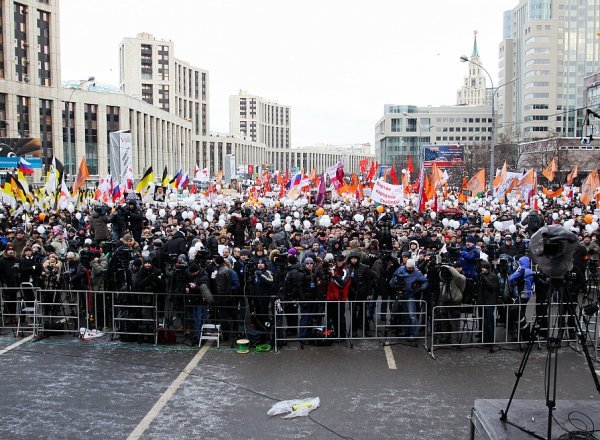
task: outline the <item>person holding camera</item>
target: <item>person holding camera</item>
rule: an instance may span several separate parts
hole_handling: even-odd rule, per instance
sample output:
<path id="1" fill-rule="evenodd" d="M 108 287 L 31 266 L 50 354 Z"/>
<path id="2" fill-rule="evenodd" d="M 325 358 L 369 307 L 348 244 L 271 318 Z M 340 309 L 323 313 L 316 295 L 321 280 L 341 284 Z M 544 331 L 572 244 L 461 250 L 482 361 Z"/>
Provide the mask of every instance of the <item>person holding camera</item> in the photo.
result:
<path id="1" fill-rule="evenodd" d="M 453 306 L 460 305 L 463 299 L 463 295 L 467 282 L 467 277 L 458 271 L 463 269 L 460 262 L 456 262 L 454 267 L 450 265 L 442 265 L 440 271 L 440 288 L 439 305 L 444 306 Z M 459 337 L 459 322 L 461 312 L 459 308 L 453 307 L 442 308 L 442 314 L 440 322 L 440 331 L 443 335 L 439 342 L 446 343 L 456 344 Z"/>
<path id="2" fill-rule="evenodd" d="M 519 267 L 509 278 L 509 288 L 508 292 L 510 296 L 507 302 L 515 305 L 509 307 L 509 337 L 516 340 L 518 337 L 520 328 L 522 334 L 527 329 L 528 325 L 525 314 L 526 310 L 526 306 L 533 293 L 535 278 L 535 273 L 531 268 L 531 262 L 529 257 L 524 256 L 518 259 Z M 529 335 L 525 334 L 522 339 L 527 339 Z"/>
<path id="3" fill-rule="evenodd" d="M 186 294 L 186 317 L 188 321 L 192 321 L 194 334 L 193 344 L 198 344 L 201 334 L 201 328 L 208 315 L 208 306 L 214 302 L 214 300 L 209 288 L 209 277 L 205 270 L 195 263 L 191 263 L 186 273 L 186 277 L 187 287 L 185 288 Z"/>
<path id="4" fill-rule="evenodd" d="M 352 312 L 352 326 L 353 336 L 356 336 L 358 330 L 363 330 L 363 321 L 366 327 L 364 330 L 368 333 L 369 328 L 369 323 L 364 313 L 365 310 L 363 301 L 370 299 L 373 293 L 374 275 L 370 268 L 366 265 L 360 262 L 360 253 L 356 249 L 351 251 L 347 258 L 346 262 L 352 282 L 350 283 L 349 296 L 349 301 L 357 301 L 354 305 Z"/>
<path id="5" fill-rule="evenodd" d="M 475 283 L 475 292 L 478 305 L 483 306 L 483 343 L 494 343 L 495 314 L 495 306 L 499 293 L 500 287 L 500 283 L 498 275 L 491 272 L 491 266 L 489 262 L 485 261 L 481 263 L 481 272 L 479 273 Z M 494 351 L 493 345 L 490 345 L 490 352 Z"/>
<path id="6" fill-rule="evenodd" d="M 422 274 L 420 270 L 416 268 L 416 263 L 414 259 L 409 258 L 405 265 L 398 267 L 394 273 L 390 281 L 389 286 L 394 289 L 399 289 L 403 291 L 404 297 L 408 300 L 406 304 L 408 311 L 410 323 L 407 336 L 411 338 L 418 338 L 419 334 L 417 308 L 417 300 L 420 300 L 422 293 L 428 288 L 428 280 L 426 276 Z"/>
<path id="7" fill-rule="evenodd" d="M 476 240 L 474 236 L 468 236 L 466 240 L 466 244 L 464 249 L 460 252 L 459 257 L 459 262 L 462 268 L 462 271 L 465 277 L 474 280 L 477 274 L 476 269 L 476 261 L 480 259 L 480 253 L 476 246 Z"/>
<path id="8" fill-rule="evenodd" d="M 260 327 L 264 327 L 264 323 L 268 321 L 268 311 L 270 298 L 273 294 L 274 277 L 270 270 L 267 267 L 267 261 L 263 258 L 258 258 L 255 263 L 257 265 L 253 275 L 252 284 L 252 295 L 250 299 L 250 309 L 255 325 Z"/>
<path id="9" fill-rule="evenodd" d="M 348 298 L 351 280 L 350 271 L 346 268 L 344 255 L 339 254 L 334 256 L 334 264 L 330 269 L 330 274 L 329 283 L 327 291 L 327 296 L 326 315 L 328 320 L 327 327 L 335 332 L 338 332 L 340 338 L 347 338 L 346 317 L 346 303 Z"/>

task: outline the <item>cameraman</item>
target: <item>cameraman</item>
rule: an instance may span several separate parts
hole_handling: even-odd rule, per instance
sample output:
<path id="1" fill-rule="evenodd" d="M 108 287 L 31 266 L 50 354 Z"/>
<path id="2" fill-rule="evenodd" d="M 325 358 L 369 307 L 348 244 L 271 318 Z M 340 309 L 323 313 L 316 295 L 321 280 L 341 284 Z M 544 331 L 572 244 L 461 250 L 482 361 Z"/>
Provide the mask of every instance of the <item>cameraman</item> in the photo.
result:
<path id="1" fill-rule="evenodd" d="M 273 294 L 273 288 L 274 278 L 272 273 L 266 266 L 266 260 L 263 258 L 258 258 L 256 262 L 256 268 L 253 277 L 252 283 L 253 285 L 250 306 L 251 313 L 257 326 L 264 327 L 264 323 L 268 320 L 268 309 L 270 298 Z"/>
<path id="2" fill-rule="evenodd" d="M 462 268 L 461 264 L 457 262 L 454 267 L 447 265 L 442 265 L 440 271 L 440 300 L 439 302 L 441 306 L 456 306 L 462 304 L 463 294 L 466 286 L 467 278 L 457 270 Z M 446 307 L 442 309 L 442 314 L 440 322 L 440 331 L 442 335 L 439 342 L 446 343 L 456 344 L 459 336 L 459 322 L 461 311 L 459 307 Z"/>
<path id="3" fill-rule="evenodd" d="M 345 316 L 346 312 L 346 303 L 348 300 L 349 289 L 351 281 L 350 273 L 345 266 L 345 257 L 341 254 L 334 256 L 335 265 L 330 268 L 330 276 L 327 295 L 326 315 L 328 319 L 327 328 L 337 332 L 340 338 L 347 338 L 346 320 Z"/>
<path id="4" fill-rule="evenodd" d="M 491 272 L 491 264 L 484 260 L 481 265 L 481 272 L 478 276 L 475 283 L 475 293 L 477 300 L 477 304 L 483 306 L 483 318 L 484 322 L 483 331 L 483 343 L 494 343 L 495 312 L 495 305 L 499 294 L 500 284 L 498 276 Z M 490 345 L 490 352 L 494 351 L 493 345 Z"/>
<path id="5" fill-rule="evenodd" d="M 165 291 L 165 282 L 159 269 L 153 266 L 152 258 L 146 257 L 143 260 L 143 267 L 133 276 L 133 291 L 145 294 L 136 295 L 135 303 L 138 307 L 133 307 L 134 318 L 140 319 L 138 329 L 139 332 L 148 334 L 155 332 L 153 307 L 156 307 L 156 294 Z M 143 338 L 143 335 L 141 335 L 140 342 Z"/>
<path id="6" fill-rule="evenodd" d="M 205 270 L 195 263 L 191 263 L 186 273 L 186 279 L 187 283 L 186 292 L 188 294 L 186 297 L 186 319 L 193 321 L 194 337 L 193 344 L 198 344 L 201 334 L 202 325 L 207 318 L 208 314 L 208 307 L 214 300 L 208 286 L 209 282 L 209 277 Z"/>
<path id="7" fill-rule="evenodd" d="M 419 334 L 417 308 L 417 304 L 416 300 L 420 300 L 422 292 L 426 290 L 428 286 L 428 279 L 416 267 L 415 259 L 408 259 L 405 266 L 401 266 L 395 271 L 389 284 L 393 289 L 402 288 L 406 299 L 408 300 L 407 305 L 410 322 L 409 335 L 405 335 L 411 338 L 418 338 Z"/>
<path id="8" fill-rule="evenodd" d="M 350 274 L 351 280 L 349 292 L 349 301 L 356 301 L 352 310 L 352 327 L 353 336 L 356 336 L 357 330 L 363 330 L 363 320 L 366 324 L 365 332 L 369 330 L 369 324 L 364 314 L 364 301 L 371 298 L 373 286 L 374 275 L 370 268 L 364 264 L 360 263 L 360 253 L 356 250 L 352 250 L 348 256 L 346 263 Z"/>
<path id="9" fill-rule="evenodd" d="M 144 217 L 137 205 L 137 201 L 131 199 L 128 203 L 128 208 L 127 219 L 129 230 L 137 243 L 142 243 L 142 235 Z"/>

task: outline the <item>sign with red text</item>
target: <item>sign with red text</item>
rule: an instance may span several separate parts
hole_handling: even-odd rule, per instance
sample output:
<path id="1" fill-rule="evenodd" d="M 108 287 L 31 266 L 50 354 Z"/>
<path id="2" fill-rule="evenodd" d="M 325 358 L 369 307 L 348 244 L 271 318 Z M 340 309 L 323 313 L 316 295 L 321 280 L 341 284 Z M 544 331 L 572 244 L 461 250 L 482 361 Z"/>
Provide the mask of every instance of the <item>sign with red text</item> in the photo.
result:
<path id="1" fill-rule="evenodd" d="M 373 186 L 370 197 L 375 202 L 385 205 L 392 206 L 396 206 L 402 203 L 404 199 L 404 190 L 402 185 L 395 185 L 387 183 L 382 179 L 378 179 Z"/>

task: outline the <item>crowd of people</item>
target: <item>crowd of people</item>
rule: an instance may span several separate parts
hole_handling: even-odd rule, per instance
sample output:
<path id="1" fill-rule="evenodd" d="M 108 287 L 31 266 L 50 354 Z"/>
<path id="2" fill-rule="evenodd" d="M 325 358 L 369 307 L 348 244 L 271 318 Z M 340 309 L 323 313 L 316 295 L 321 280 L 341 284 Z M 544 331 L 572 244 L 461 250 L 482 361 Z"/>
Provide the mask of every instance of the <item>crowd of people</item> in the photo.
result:
<path id="1" fill-rule="evenodd" d="M 4 288 L 3 325 L 9 326 L 14 318 L 18 289 L 24 282 L 48 291 L 119 292 L 132 304 L 153 304 L 158 310 L 158 321 L 144 330 L 181 329 L 194 344 L 199 340 L 202 324 L 211 321 L 221 324 L 224 337 L 233 340 L 242 335 L 258 340 L 272 339 L 275 323 L 286 335 L 306 343 L 318 337 L 372 336 L 375 320 L 392 320 L 390 300 L 403 299 L 408 318 L 395 331 L 408 338 L 419 338 L 422 321 L 418 300 L 427 302 L 429 312 L 434 305 L 467 304 L 480 305 L 485 316 L 484 342 L 494 341 L 495 304 L 528 302 L 544 281 L 534 272 L 528 250 L 529 237 L 544 225 L 563 224 L 578 235 L 579 242 L 573 263 L 571 291 L 583 293 L 590 278 L 594 280 L 600 252 L 596 223 L 595 206 L 548 202 L 543 211 L 489 204 L 489 210 L 457 208 L 433 212 L 355 203 L 339 203 L 321 208 L 307 203 L 260 205 L 234 200 L 217 203 L 144 204 L 132 197 L 123 206 L 111 207 L 97 203 L 53 213 L 35 213 L 31 216 L 11 216 L 6 209 L 0 216 L 0 282 Z M 92 325 L 100 330 L 108 321 L 99 315 L 107 312 L 107 298 L 86 307 L 96 318 Z M 131 319 L 121 333 L 143 333 L 142 325 Z M 281 323 L 272 321 L 276 306 L 280 309 Z M 348 313 L 345 302 L 356 301 Z M 445 341 L 452 343 L 453 334 L 450 330 Z M 149 317 L 143 308 L 138 317 Z M 382 301 L 377 314 L 376 301 Z"/>

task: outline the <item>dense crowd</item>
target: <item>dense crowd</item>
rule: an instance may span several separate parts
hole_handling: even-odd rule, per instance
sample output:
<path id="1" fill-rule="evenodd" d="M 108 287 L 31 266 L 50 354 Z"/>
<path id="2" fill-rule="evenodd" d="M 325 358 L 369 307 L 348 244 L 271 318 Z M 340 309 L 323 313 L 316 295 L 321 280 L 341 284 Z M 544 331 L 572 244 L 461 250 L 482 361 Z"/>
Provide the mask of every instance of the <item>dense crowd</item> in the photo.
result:
<path id="1" fill-rule="evenodd" d="M 157 306 L 163 328 L 184 329 L 192 340 L 199 338 L 201 325 L 210 319 L 222 325 L 225 338 L 253 334 L 257 340 L 272 337 L 274 307 L 282 307 L 288 334 L 307 340 L 315 337 L 315 330 L 338 337 L 351 337 L 350 331 L 368 336 L 373 330 L 373 319 L 388 320 L 387 301 L 397 299 L 426 301 L 429 312 L 433 306 L 448 304 L 480 304 L 485 315 L 484 342 L 493 338 L 494 304 L 527 302 L 544 281 L 533 269 L 528 252 L 529 236 L 546 224 L 563 224 L 578 235 L 579 245 L 574 258 L 570 290 L 583 293 L 590 278 L 594 279 L 600 251 L 593 207 L 548 203 L 544 211 L 514 209 L 496 204 L 491 211 L 459 208 L 436 212 L 422 212 L 353 203 L 340 203 L 323 208 L 307 205 L 275 203 L 269 207 L 235 201 L 195 204 L 143 204 L 134 198 L 114 209 L 100 204 L 48 214 L 36 213 L 30 217 L 2 214 L 0 221 L 0 281 L 4 287 L 16 288 L 25 282 L 49 291 L 146 292 L 149 299 L 132 295 L 129 301 L 148 302 Z M 409 338 L 420 338 L 418 301 L 406 301 L 408 320 L 400 330 Z M 16 290 L 4 289 L 6 326 L 14 316 Z M 362 301 L 351 308 L 353 326 L 349 330 L 345 301 Z M 375 313 L 375 301 L 384 300 L 378 317 Z M 321 321 L 326 306 L 328 322 Z M 93 325 L 101 329 L 103 319 Z M 169 308 L 182 312 L 168 314 Z"/>

